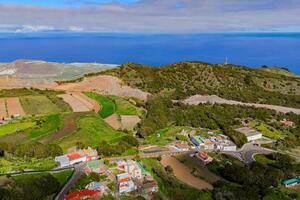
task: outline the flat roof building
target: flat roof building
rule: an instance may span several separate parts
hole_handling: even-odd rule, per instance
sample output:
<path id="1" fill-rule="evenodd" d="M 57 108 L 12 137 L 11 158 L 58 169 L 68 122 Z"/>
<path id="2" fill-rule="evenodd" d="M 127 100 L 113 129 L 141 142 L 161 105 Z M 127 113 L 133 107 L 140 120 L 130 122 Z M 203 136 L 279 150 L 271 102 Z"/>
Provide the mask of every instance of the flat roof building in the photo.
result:
<path id="1" fill-rule="evenodd" d="M 241 127 L 243 128 L 234 129 L 240 133 L 244 134 L 246 137 L 248 142 L 254 141 L 262 138 L 262 133 L 257 131 L 254 129 L 246 127 Z"/>

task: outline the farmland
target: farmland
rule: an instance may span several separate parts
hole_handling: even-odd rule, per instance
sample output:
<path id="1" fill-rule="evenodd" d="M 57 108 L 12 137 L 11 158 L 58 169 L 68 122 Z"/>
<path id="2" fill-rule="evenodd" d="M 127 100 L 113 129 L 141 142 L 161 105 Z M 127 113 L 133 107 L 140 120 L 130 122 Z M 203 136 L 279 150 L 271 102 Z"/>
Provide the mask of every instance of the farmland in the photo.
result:
<path id="1" fill-rule="evenodd" d="M 0 126 L 0 136 L 4 136 L 15 132 L 25 130 L 31 128 L 32 128 L 36 125 L 35 124 L 34 122 L 18 122 L 16 123 L 11 123 L 4 125 Z"/>
<path id="2" fill-rule="evenodd" d="M 57 113 L 61 111 L 58 107 L 54 104 L 45 96 L 24 96 L 20 98 L 22 106 L 25 111 L 26 114 L 31 115 L 46 114 Z"/>
<path id="3" fill-rule="evenodd" d="M 20 103 L 19 98 L 15 97 L 11 97 L 9 98 L 1 98 L 0 101 L 0 118 L 13 117 L 18 115 L 20 116 L 24 116 L 25 114 L 23 109 Z"/>
<path id="4" fill-rule="evenodd" d="M 66 150 L 71 147 L 76 146 L 76 143 L 80 141 L 81 142 L 85 145 L 89 145 L 93 147 L 96 147 L 102 141 L 107 141 L 111 143 L 112 144 L 116 144 L 122 138 L 120 137 L 124 135 L 124 133 L 115 130 L 106 123 L 104 121 L 101 117 L 96 114 L 91 114 L 84 116 L 77 119 L 77 127 L 76 131 L 69 135 L 56 142 L 64 149 L 62 150 Z"/>
<path id="5" fill-rule="evenodd" d="M 101 111 L 100 109 L 99 114 L 102 118 L 106 118 L 108 117 L 114 113 L 115 113 L 116 109 L 115 103 L 109 98 L 101 95 L 98 95 L 94 93 L 86 93 L 87 96 L 93 99 L 94 99 L 101 104 Z"/>

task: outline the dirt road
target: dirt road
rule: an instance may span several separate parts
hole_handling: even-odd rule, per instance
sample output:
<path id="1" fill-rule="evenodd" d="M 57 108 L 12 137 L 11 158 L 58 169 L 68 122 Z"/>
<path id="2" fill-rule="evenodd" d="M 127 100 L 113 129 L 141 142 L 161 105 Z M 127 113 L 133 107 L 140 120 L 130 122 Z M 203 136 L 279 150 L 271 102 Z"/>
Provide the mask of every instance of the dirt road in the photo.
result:
<path id="1" fill-rule="evenodd" d="M 293 108 L 280 106 L 264 104 L 251 103 L 247 103 L 231 100 L 224 99 L 219 97 L 215 95 L 207 96 L 209 95 L 194 95 L 184 100 L 183 103 L 190 105 L 198 105 L 203 103 L 220 104 L 238 105 L 245 106 L 260 108 L 264 108 L 274 110 L 278 112 L 285 113 L 293 112 L 294 113 L 300 115 L 300 109 Z"/>
<path id="2" fill-rule="evenodd" d="M 163 156 L 161 162 L 164 167 L 168 166 L 168 165 L 172 167 L 174 172 L 175 177 L 181 181 L 197 189 L 201 190 L 205 189 L 212 190 L 213 188 L 213 186 L 209 183 L 203 180 L 196 177 L 191 174 L 192 170 L 183 164 L 175 158 L 171 156 Z"/>

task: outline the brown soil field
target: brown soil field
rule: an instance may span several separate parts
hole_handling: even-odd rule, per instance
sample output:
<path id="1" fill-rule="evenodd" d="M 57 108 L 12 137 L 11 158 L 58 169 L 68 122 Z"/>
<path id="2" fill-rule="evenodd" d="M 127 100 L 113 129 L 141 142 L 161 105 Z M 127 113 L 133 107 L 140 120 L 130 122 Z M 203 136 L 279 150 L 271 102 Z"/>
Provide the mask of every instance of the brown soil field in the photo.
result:
<path id="1" fill-rule="evenodd" d="M 73 97 L 74 97 L 83 102 L 90 110 L 94 110 L 97 114 L 99 110 L 100 112 L 101 107 L 98 102 L 81 93 L 82 92 L 74 92 L 72 93 Z"/>
<path id="2" fill-rule="evenodd" d="M 122 129 L 122 125 L 121 123 L 118 115 L 116 114 L 114 114 L 110 116 L 103 120 L 110 125 L 110 126 L 116 130 L 120 129 L 121 127 Z"/>
<path id="3" fill-rule="evenodd" d="M 196 177 L 191 174 L 192 170 L 183 164 L 175 158 L 170 156 L 163 156 L 161 162 L 164 167 L 168 166 L 168 165 L 172 167 L 174 172 L 175 177 L 188 185 L 200 190 L 206 189 L 211 190 L 213 189 L 213 186 L 209 183 L 203 180 Z"/>
<path id="4" fill-rule="evenodd" d="M 259 108 L 264 108 L 274 110 L 278 112 L 287 113 L 292 112 L 300 115 L 300 109 L 286 107 L 280 106 L 270 105 L 266 104 L 248 103 L 241 102 L 237 101 L 224 99 L 219 97 L 215 95 L 207 96 L 209 95 L 194 95 L 184 100 L 183 103 L 191 105 L 197 105 L 203 103 L 222 104 L 237 105 L 254 107 Z"/>
<path id="5" fill-rule="evenodd" d="M 7 105 L 8 114 L 9 116 L 16 115 L 24 116 L 25 114 L 24 110 L 23 109 L 23 108 L 20 103 L 19 98 L 15 97 L 13 98 L 8 98 L 6 99 Z"/>
<path id="6" fill-rule="evenodd" d="M 27 80 L 21 79 L 17 77 L 13 76 L 1 76 L 0 79 L 0 89 L 4 89 L 23 88 L 32 88 L 30 87 L 41 89 L 51 88 L 55 88 L 57 85 L 56 83 L 51 81 L 39 79 L 40 80 Z"/>
<path id="7" fill-rule="evenodd" d="M 130 130 L 134 129 L 134 127 L 142 120 L 136 115 L 121 115 L 121 121 L 123 128 Z"/>
<path id="8" fill-rule="evenodd" d="M 57 96 L 62 97 L 64 101 L 69 104 L 74 112 L 85 112 L 90 111 L 90 110 L 86 104 L 70 94 L 62 94 Z"/>
<path id="9" fill-rule="evenodd" d="M 7 117 L 7 115 L 5 103 L 5 99 L 3 98 L 1 98 L 0 101 L 0 120 L 1 120 L 6 117 Z"/>
<path id="10" fill-rule="evenodd" d="M 81 116 L 83 116 L 87 114 L 88 113 L 72 113 L 68 115 L 64 118 L 64 124 L 62 128 L 56 132 L 52 134 L 46 136 L 40 139 L 39 141 L 43 143 L 50 143 L 54 141 L 64 137 L 70 134 L 75 131 L 77 127 L 76 124 L 76 120 Z"/>
<path id="11" fill-rule="evenodd" d="M 113 95 L 127 97 L 131 97 L 129 96 L 135 97 L 142 100 L 146 100 L 149 94 L 138 89 L 130 87 L 122 83 L 122 81 L 118 78 L 113 76 L 105 75 L 99 75 L 99 76 L 84 78 L 84 80 L 80 82 L 72 83 L 68 83 L 60 85 L 54 88 L 55 89 L 67 91 L 80 91 L 78 92 L 87 91 L 92 91 L 97 92 L 101 94 L 108 95 Z"/>

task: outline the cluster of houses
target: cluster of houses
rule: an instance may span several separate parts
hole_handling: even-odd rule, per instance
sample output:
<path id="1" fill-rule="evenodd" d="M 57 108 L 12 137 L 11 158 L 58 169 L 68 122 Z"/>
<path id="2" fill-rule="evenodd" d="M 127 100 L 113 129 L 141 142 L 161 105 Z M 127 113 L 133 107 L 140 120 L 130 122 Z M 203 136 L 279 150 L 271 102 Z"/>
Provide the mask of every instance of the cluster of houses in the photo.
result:
<path id="1" fill-rule="evenodd" d="M 204 137 L 200 135 L 194 136 L 191 137 L 191 140 L 194 145 L 198 147 L 199 150 L 212 151 L 236 151 L 236 146 L 227 136 L 220 134 L 216 135 L 213 133 L 211 133 L 212 136 L 207 137 L 209 138 L 204 138 Z"/>
<path id="2" fill-rule="evenodd" d="M 79 163 L 86 162 L 94 160 L 97 160 L 99 157 L 97 151 L 98 150 L 93 149 L 89 147 L 90 148 L 84 149 L 74 150 L 67 154 L 60 156 L 55 157 L 55 162 L 59 163 L 60 167 L 68 167 Z"/>
<path id="3" fill-rule="evenodd" d="M 151 196 L 158 191 L 158 186 L 156 182 L 153 178 L 150 173 L 147 172 L 141 164 L 135 161 L 131 160 L 123 160 L 117 162 L 118 170 L 122 172 L 116 176 L 117 185 L 118 187 L 118 191 L 120 194 L 125 193 L 129 193 L 135 191 L 146 198 L 147 199 L 151 199 Z"/>

